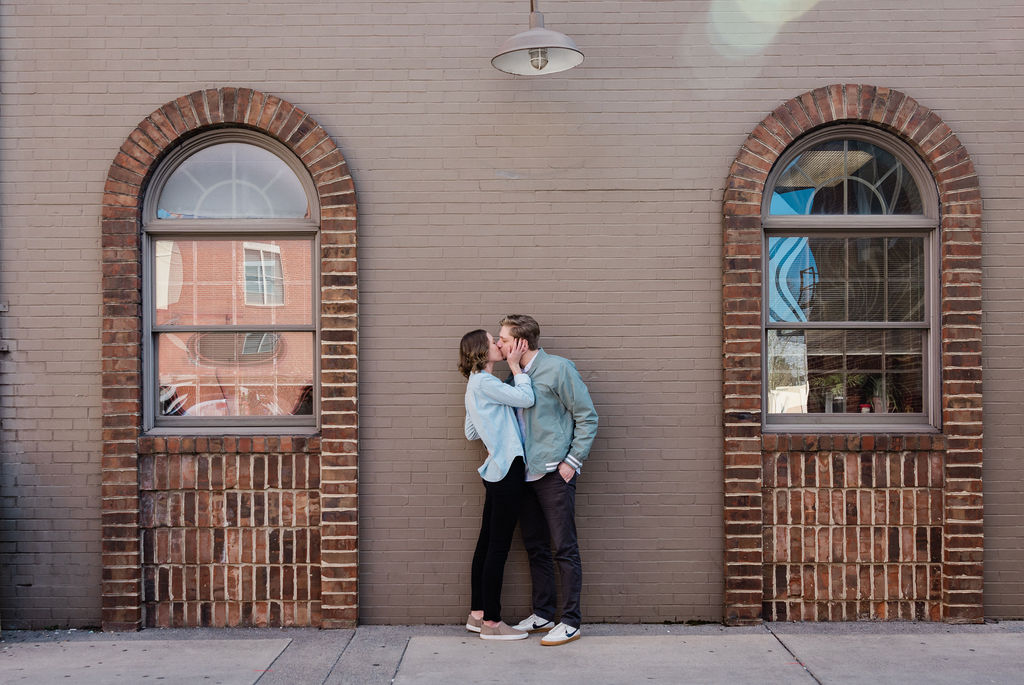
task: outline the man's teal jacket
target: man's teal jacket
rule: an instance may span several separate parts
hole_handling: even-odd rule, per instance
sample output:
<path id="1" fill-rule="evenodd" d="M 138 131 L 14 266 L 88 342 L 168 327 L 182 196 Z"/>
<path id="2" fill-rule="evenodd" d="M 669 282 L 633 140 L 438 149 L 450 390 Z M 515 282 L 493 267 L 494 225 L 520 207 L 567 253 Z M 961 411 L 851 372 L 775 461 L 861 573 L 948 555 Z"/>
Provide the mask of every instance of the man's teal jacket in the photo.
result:
<path id="1" fill-rule="evenodd" d="M 563 460 L 577 470 L 588 456 L 597 432 L 598 416 L 587 388 L 574 364 L 570 360 L 545 353 L 544 349 L 539 349 L 526 374 L 532 379 L 536 400 L 532 408 L 523 409 L 525 447 L 528 473 L 540 474 L 554 471 Z"/>

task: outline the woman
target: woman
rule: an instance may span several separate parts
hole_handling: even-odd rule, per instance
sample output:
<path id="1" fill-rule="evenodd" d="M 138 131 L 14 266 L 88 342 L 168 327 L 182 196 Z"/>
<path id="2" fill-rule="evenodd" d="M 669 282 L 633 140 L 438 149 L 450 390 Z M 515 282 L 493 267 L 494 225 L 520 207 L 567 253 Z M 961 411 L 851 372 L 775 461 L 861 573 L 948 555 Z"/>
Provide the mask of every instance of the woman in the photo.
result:
<path id="1" fill-rule="evenodd" d="M 478 471 L 483 479 L 486 492 L 481 529 L 472 563 L 472 588 L 471 609 L 465 628 L 489 640 L 518 640 L 528 637 L 528 633 L 516 630 L 502 622 L 500 602 L 504 568 L 518 516 L 525 482 L 524 450 L 518 422 L 513 407 L 530 407 L 535 403 L 531 380 L 518 365 L 527 348 L 526 340 L 518 340 L 508 352 L 507 362 L 514 376 L 514 387 L 493 376 L 494 364 L 504 359 L 492 336 L 484 330 L 475 330 L 465 335 L 461 340 L 459 369 L 468 379 L 465 400 L 466 413 L 465 434 L 469 440 L 481 439 L 487 448 L 488 456 Z"/>

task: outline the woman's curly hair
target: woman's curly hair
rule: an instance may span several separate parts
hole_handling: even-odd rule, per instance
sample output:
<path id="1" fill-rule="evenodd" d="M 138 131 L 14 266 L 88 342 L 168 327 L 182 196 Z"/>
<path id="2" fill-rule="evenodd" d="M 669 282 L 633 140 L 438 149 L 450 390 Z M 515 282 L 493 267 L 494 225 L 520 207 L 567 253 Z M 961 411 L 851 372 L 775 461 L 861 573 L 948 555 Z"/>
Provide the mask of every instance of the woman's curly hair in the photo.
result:
<path id="1" fill-rule="evenodd" d="M 458 367 L 460 372 L 467 378 L 473 373 L 484 369 L 488 362 L 490 344 L 486 330 L 478 329 L 464 335 L 461 341 Z"/>

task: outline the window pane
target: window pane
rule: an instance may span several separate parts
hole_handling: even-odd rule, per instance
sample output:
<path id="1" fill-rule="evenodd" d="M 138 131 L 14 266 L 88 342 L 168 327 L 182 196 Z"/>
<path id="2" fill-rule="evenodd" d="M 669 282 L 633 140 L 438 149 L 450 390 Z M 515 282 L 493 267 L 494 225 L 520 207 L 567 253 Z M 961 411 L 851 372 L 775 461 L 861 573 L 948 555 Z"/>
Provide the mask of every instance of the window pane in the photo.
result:
<path id="1" fill-rule="evenodd" d="M 817 215 L 843 215 L 845 186 L 843 182 L 839 181 L 826 186 L 818 188 L 815 193 L 810 208 L 810 214 Z"/>
<path id="2" fill-rule="evenodd" d="M 919 192 L 908 171 L 896 157 L 886 150 L 867 142 L 851 139 L 848 143 L 848 156 L 851 178 L 860 181 L 849 184 L 851 198 L 856 197 L 848 209 L 849 214 L 922 214 L 922 204 Z M 858 169 L 852 168 L 859 160 L 866 160 Z"/>
<path id="3" fill-rule="evenodd" d="M 893 154 L 871 143 L 855 139 L 839 139 L 825 142 L 806 150 L 793 160 L 779 176 L 772 191 L 769 211 L 773 215 L 844 215 L 922 214 L 922 203 L 920 194 L 909 172 Z"/>
<path id="4" fill-rule="evenodd" d="M 844 390 L 844 408 L 846 413 L 872 413 L 881 411 L 881 405 L 873 405 L 871 399 L 875 388 L 881 386 L 883 367 L 883 346 L 884 332 L 876 330 L 852 330 L 845 332 L 846 354 L 846 386 Z"/>
<path id="5" fill-rule="evenodd" d="M 849 240 L 849 275 L 851 279 L 881 280 L 884 275 L 885 238 L 877 238 L 856 238 Z"/>
<path id="6" fill-rule="evenodd" d="M 157 334 L 158 381 L 159 387 L 158 416 L 279 416 L 312 414 L 313 362 L 314 333 L 300 332 L 247 332 L 241 333 L 207 332 L 205 333 Z"/>
<path id="7" fill-rule="evenodd" d="M 848 240 L 849 300 L 848 321 L 884 321 L 886 312 L 885 271 L 885 239 L 880 237 L 874 238 L 854 238 Z"/>
<path id="8" fill-rule="evenodd" d="M 876 188 L 856 179 L 850 178 L 847 184 L 847 214 L 884 214 L 884 203 Z"/>
<path id="9" fill-rule="evenodd" d="M 924 272 L 924 239 L 916 237 L 893 237 L 886 238 L 887 266 L 887 275 L 891 278 L 902 278 L 916 280 L 923 280 Z"/>
<path id="10" fill-rule="evenodd" d="M 312 325 L 312 319 L 312 239 L 269 239 L 261 242 L 217 240 L 159 239 L 154 246 L 156 265 L 154 272 L 155 325 L 232 325 L 255 326 L 274 324 Z"/>
<path id="11" fill-rule="evenodd" d="M 888 321 L 924 321 L 924 292 L 923 283 L 900 280 L 890 280 L 888 286 Z"/>
<path id="12" fill-rule="evenodd" d="M 244 249 L 245 269 L 245 286 L 246 304 L 253 305 L 280 305 L 284 303 L 284 290 L 282 261 L 280 251 L 273 245 L 255 245 L 251 243 L 247 243 Z"/>
<path id="13" fill-rule="evenodd" d="M 887 359 L 886 364 L 887 368 L 901 370 L 921 368 L 921 357 L 923 348 L 921 330 L 891 330 L 885 332 L 886 355 Z"/>
<path id="14" fill-rule="evenodd" d="M 922 375 L 921 371 L 903 373 L 886 373 L 886 411 L 890 413 L 919 413 L 923 411 Z"/>
<path id="15" fill-rule="evenodd" d="M 881 280 L 851 280 L 849 287 L 849 312 L 848 321 L 885 321 L 886 302 L 885 283 Z"/>
<path id="16" fill-rule="evenodd" d="M 923 409 L 923 343 L 921 331 L 913 330 L 903 330 L 886 332 L 885 377 L 884 391 L 878 393 L 878 398 L 884 398 L 885 411 L 892 413 L 921 413 Z"/>
<path id="17" fill-rule="evenodd" d="M 846 365 L 845 353 L 846 349 L 845 332 L 838 330 L 816 330 L 807 332 L 807 356 L 816 368 L 808 375 L 808 413 L 843 413 L 845 406 L 844 382 Z M 816 359 L 826 360 L 827 364 L 815 363 Z"/>
<path id="18" fill-rule="evenodd" d="M 923 330 L 774 330 L 767 334 L 767 413 L 923 413 Z"/>
<path id="19" fill-rule="evenodd" d="M 768 240 L 769 267 L 768 280 L 769 320 L 773 322 L 809 322 L 852 321 L 879 322 L 884 321 L 923 322 L 925 314 L 924 237 L 818 238 L 795 236 L 770 236 Z"/>
<path id="20" fill-rule="evenodd" d="M 888 312 L 888 321 L 924 321 L 924 240 L 920 238 L 888 238 L 887 242 Z"/>
<path id="21" fill-rule="evenodd" d="M 802 154 L 792 161 L 776 181 L 771 202 L 770 213 L 777 215 L 843 214 L 843 140 L 830 141 Z"/>
<path id="22" fill-rule="evenodd" d="M 793 330 L 769 330 L 767 338 L 768 353 L 767 360 L 767 378 L 768 382 L 767 399 L 767 412 L 772 413 L 807 413 L 808 392 L 807 345 L 804 332 Z"/>
<path id="23" fill-rule="evenodd" d="M 886 214 L 886 202 L 877 186 L 881 179 L 899 163 L 892 154 L 869 143 L 850 139 L 847 143 L 847 203 L 846 214 Z"/>
<path id="24" fill-rule="evenodd" d="M 241 143 L 222 143 L 205 148 L 195 153 L 178 166 L 166 182 L 158 202 L 157 217 L 161 219 L 199 219 L 292 218 L 308 217 L 310 213 L 307 197 L 301 183 L 293 170 L 276 155 L 258 146 Z"/>
<path id="25" fill-rule="evenodd" d="M 828 321 L 845 320 L 846 289 L 845 244 L 844 239 L 794 237 L 770 237 L 769 242 L 769 308 L 770 320 L 777 322 Z"/>
<path id="26" fill-rule="evenodd" d="M 889 171 L 899 164 L 895 157 L 889 152 L 870 143 L 850 138 L 847 142 L 847 165 L 846 170 L 850 177 L 862 183 L 866 188 L 874 188 Z"/>

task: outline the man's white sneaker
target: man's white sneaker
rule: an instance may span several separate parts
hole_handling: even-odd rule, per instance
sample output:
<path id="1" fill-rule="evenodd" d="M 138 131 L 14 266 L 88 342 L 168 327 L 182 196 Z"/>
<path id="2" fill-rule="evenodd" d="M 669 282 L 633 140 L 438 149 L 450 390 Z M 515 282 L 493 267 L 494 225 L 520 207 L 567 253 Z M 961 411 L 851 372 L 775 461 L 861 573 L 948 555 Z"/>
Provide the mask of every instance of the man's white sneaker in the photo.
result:
<path id="1" fill-rule="evenodd" d="M 555 646 L 565 644 L 569 642 L 577 640 L 581 637 L 581 628 L 568 626 L 567 624 L 560 623 L 553 628 L 542 638 L 541 643 L 544 646 Z"/>
<path id="2" fill-rule="evenodd" d="M 531 614 L 530 616 L 514 626 L 516 630 L 532 633 L 546 631 L 548 631 L 556 625 L 552 621 L 541 618 L 535 614 Z"/>

